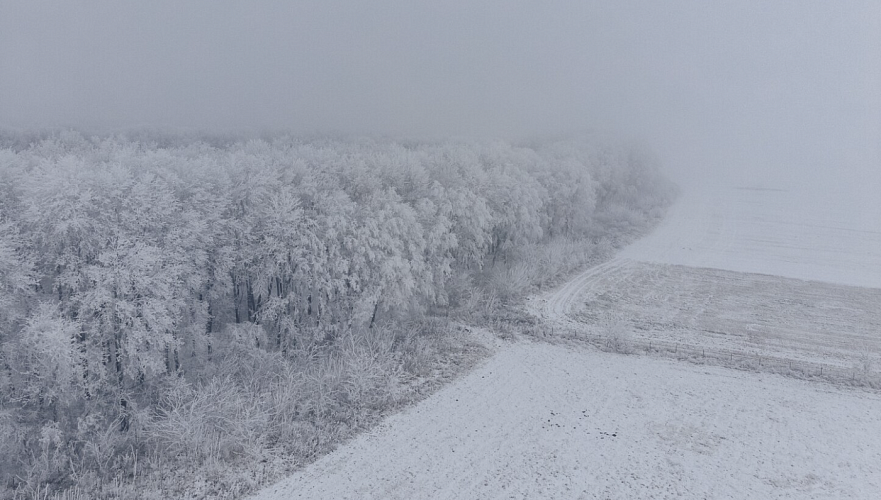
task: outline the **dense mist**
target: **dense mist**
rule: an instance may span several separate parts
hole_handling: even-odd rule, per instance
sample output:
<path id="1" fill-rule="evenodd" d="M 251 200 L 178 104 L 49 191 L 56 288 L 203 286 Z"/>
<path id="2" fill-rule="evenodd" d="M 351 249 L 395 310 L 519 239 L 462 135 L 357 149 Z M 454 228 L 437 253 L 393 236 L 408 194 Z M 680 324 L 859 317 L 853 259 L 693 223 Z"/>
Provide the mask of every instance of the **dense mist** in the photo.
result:
<path id="1" fill-rule="evenodd" d="M 681 181 L 701 173 L 762 183 L 808 180 L 876 182 L 881 158 L 881 4 L 873 0 L 838 3 L 818 1 L 523 2 L 293 1 L 247 2 L 8 2 L 0 19 L 0 124 L 17 128 L 72 127 L 103 131 L 135 127 L 261 131 L 282 129 L 298 133 L 335 132 L 374 135 L 500 137 L 508 139 L 608 130 L 647 142 Z"/>
<path id="2" fill-rule="evenodd" d="M 377 496 L 402 498 L 535 496 L 639 498 L 666 495 L 774 497 L 799 491 L 844 498 L 870 498 L 880 482 L 875 451 L 881 447 L 876 393 L 881 384 L 881 100 L 881 0 L 480 0 L 186 0 L 11 0 L 0 3 L 0 499 L 240 498 L 300 470 L 354 491 L 272 485 L 257 498 Z M 368 440 L 343 444 L 384 422 Z M 603 356 L 596 349 L 640 357 Z"/>

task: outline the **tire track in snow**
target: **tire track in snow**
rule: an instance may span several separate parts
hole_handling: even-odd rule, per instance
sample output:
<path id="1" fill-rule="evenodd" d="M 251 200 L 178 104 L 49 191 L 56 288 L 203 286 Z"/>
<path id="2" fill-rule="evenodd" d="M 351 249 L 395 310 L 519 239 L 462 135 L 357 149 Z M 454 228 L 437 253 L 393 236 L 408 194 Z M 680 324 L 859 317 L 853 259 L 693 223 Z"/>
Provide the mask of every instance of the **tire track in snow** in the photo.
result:
<path id="1" fill-rule="evenodd" d="M 558 326 L 600 346 L 609 341 L 608 333 L 624 325 L 627 345 L 643 351 L 689 352 L 720 359 L 753 360 L 758 367 L 795 368 L 797 373 L 835 373 L 837 378 L 876 377 L 881 364 L 881 290 L 799 280 L 781 277 L 675 265 L 639 262 L 619 257 L 583 272 L 557 289 L 527 301 L 531 313 L 544 319 L 551 327 Z"/>
<path id="2" fill-rule="evenodd" d="M 620 273 L 624 274 L 632 264 L 631 260 L 619 258 L 614 258 L 604 263 L 584 271 L 557 289 L 543 296 L 530 298 L 528 305 L 532 312 L 543 318 L 559 323 L 571 324 L 570 316 L 575 303 L 588 291 L 597 289 L 597 284 L 607 277 Z"/>

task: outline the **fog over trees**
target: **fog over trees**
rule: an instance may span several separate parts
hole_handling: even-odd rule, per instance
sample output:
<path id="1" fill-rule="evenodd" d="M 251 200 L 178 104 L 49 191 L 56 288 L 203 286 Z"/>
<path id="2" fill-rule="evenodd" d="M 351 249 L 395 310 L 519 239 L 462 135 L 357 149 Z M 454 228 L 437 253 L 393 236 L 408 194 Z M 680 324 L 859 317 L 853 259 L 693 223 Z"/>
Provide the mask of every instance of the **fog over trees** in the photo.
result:
<path id="1" fill-rule="evenodd" d="M 692 0 L 613 2 L 316 1 L 61 2 L 5 2 L 0 17 L 0 498 L 140 498 L 236 496 L 317 457 L 392 411 L 418 399 L 473 364 L 483 351 L 463 331 L 477 324 L 504 336 L 534 327 L 515 307 L 525 295 L 604 258 L 654 227 L 678 193 L 672 180 L 695 190 L 712 181 L 756 188 L 808 185 L 821 192 L 877 193 L 881 188 L 881 9 L 876 1 L 701 2 Z M 881 217 L 881 197 L 866 196 L 855 218 Z"/>
<path id="2" fill-rule="evenodd" d="M 180 129 L 290 130 L 296 133 L 334 132 L 404 136 L 522 137 L 606 129 L 647 141 L 680 182 L 725 176 L 773 181 L 814 180 L 854 187 L 857 177 L 875 174 L 881 161 L 881 52 L 881 8 L 876 0 L 850 0 L 844 5 L 817 0 L 703 2 L 698 0 L 602 2 L 567 0 L 537 3 L 500 0 L 417 3 L 404 0 L 254 1 L 246 3 L 160 0 L 134 5 L 105 0 L 72 3 L 47 0 L 7 3 L 0 24 L 0 124 L 25 129 L 44 126 L 108 129 L 149 126 Z"/>

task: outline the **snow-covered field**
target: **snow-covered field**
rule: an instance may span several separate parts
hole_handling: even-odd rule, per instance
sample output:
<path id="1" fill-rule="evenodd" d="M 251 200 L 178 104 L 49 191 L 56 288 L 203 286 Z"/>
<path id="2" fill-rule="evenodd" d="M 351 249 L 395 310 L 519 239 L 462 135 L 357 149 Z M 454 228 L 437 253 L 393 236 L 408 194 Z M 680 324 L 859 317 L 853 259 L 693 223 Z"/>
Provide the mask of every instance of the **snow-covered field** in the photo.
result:
<path id="1" fill-rule="evenodd" d="M 523 341 L 502 347 L 482 366 L 415 407 L 388 419 L 383 425 L 252 498 L 263 500 L 304 498 L 877 498 L 881 488 L 881 396 L 876 392 L 788 378 L 778 375 L 683 363 L 649 356 L 626 356 L 579 348 Z M 621 320 L 631 336 L 679 342 L 703 348 L 757 353 L 797 361 L 852 368 L 862 351 L 876 356 L 881 348 L 881 223 L 876 200 L 819 200 L 809 193 L 740 187 L 684 196 L 657 230 L 605 264 L 586 271 L 558 289 L 529 301 L 529 308 L 553 326 L 597 331 Z"/>
<path id="2" fill-rule="evenodd" d="M 563 312 L 584 331 L 600 336 L 616 327 L 625 329 L 628 340 L 670 346 L 674 343 L 716 354 L 724 353 L 774 357 L 844 369 L 870 370 L 881 369 L 881 289 L 865 288 L 757 274 L 663 264 L 644 263 L 618 258 L 600 267 L 582 282 L 572 305 Z M 561 299 L 555 296 L 548 308 L 557 307 Z"/>
<path id="3" fill-rule="evenodd" d="M 881 195 L 855 190 L 851 192 L 824 192 L 821 188 L 795 187 L 788 189 L 727 186 L 686 191 L 657 230 L 622 251 L 618 256 L 634 260 L 765 274 L 867 287 L 881 288 Z"/>
<path id="4" fill-rule="evenodd" d="M 502 350 L 481 367 L 415 407 L 388 419 L 383 425 L 252 498 L 262 500 L 305 499 L 612 498 L 874 498 L 881 487 L 881 395 L 838 389 L 793 379 L 643 357 L 627 356 L 523 342 Z"/>

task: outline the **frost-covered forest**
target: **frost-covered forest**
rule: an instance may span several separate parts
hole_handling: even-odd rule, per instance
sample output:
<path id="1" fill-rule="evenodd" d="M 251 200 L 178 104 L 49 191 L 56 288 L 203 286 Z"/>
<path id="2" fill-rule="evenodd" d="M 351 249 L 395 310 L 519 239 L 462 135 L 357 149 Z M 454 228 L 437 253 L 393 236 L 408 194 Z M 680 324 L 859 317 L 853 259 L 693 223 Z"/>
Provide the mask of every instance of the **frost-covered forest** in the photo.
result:
<path id="1" fill-rule="evenodd" d="M 635 146 L 601 137 L 517 144 L 494 141 L 415 141 L 271 136 L 259 139 L 170 135 L 152 132 L 90 137 L 76 132 L 5 133 L 0 142 L 0 497 L 32 497 L 68 489 L 104 497 L 172 497 L 185 475 L 194 491 L 244 492 L 281 469 L 307 461 L 428 388 L 432 379 L 453 375 L 465 348 L 454 332 L 458 323 L 491 322 L 494 314 L 529 290 L 602 256 L 651 227 L 672 199 L 674 189 L 659 173 L 650 155 Z"/>

